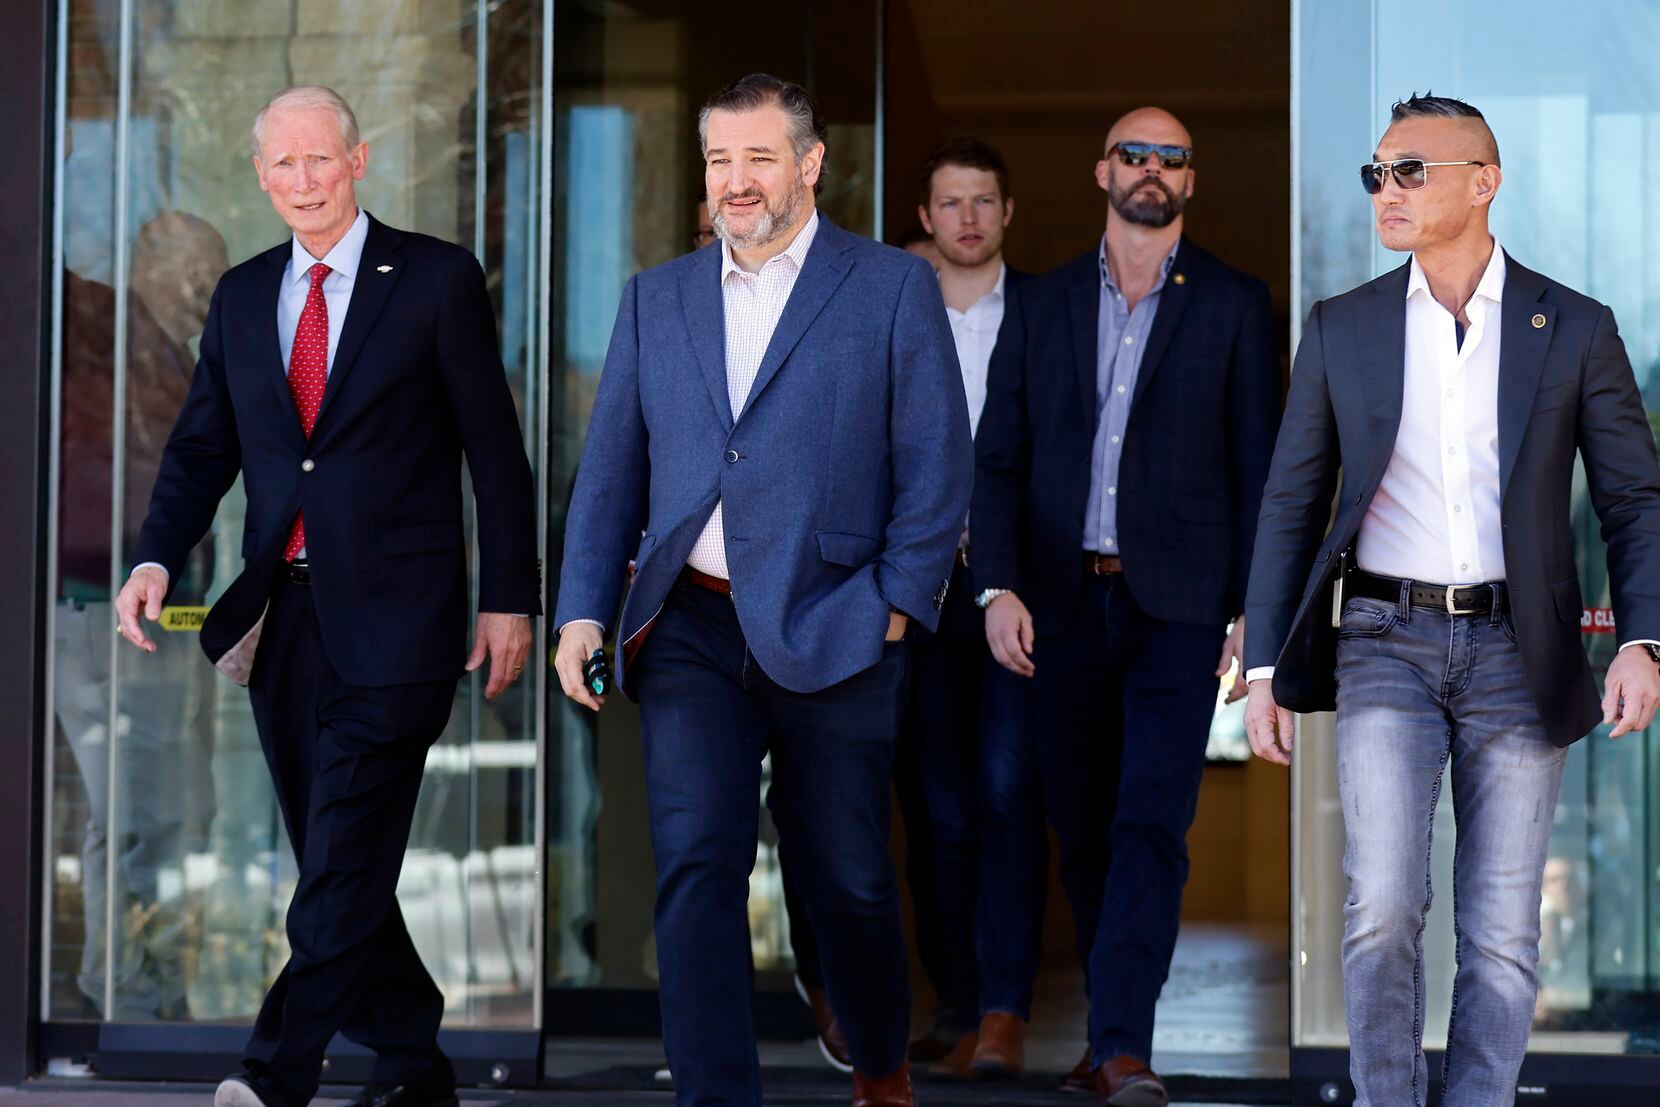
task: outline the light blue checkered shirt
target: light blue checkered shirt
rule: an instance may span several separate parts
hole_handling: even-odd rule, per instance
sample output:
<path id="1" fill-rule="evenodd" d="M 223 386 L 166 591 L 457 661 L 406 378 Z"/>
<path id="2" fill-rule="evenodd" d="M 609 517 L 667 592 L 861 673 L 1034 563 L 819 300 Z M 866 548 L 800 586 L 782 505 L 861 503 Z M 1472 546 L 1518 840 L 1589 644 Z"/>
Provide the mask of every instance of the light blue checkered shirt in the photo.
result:
<path id="1" fill-rule="evenodd" d="M 1097 426 L 1092 449 L 1091 487 L 1086 509 L 1081 548 L 1113 556 L 1120 553 L 1116 514 L 1122 447 L 1145 346 L 1179 242 L 1164 260 L 1156 286 L 1131 311 L 1114 283 L 1107 263 L 1105 235 L 1099 249 L 1100 293 L 1097 342 Z"/>

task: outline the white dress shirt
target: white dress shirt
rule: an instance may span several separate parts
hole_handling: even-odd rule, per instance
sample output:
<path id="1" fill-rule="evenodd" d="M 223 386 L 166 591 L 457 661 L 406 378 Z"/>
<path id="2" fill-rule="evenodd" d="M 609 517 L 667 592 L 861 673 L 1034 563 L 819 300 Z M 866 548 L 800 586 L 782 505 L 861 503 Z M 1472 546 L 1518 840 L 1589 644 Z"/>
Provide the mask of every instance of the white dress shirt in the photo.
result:
<path id="1" fill-rule="evenodd" d="M 1416 257 L 1411 261 L 1405 312 L 1405 357 L 1401 417 L 1393 455 L 1358 532 L 1355 561 L 1361 570 L 1443 586 L 1506 580 L 1502 540 L 1497 415 L 1501 307 L 1506 268 L 1503 250 L 1495 239 L 1492 256 L 1464 310 L 1470 324 L 1460 347 L 1455 336 L 1455 317 L 1435 299 Z"/>
<path id="2" fill-rule="evenodd" d="M 721 278 L 724 311 L 726 378 L 731 413 L 735 422 L 740 417 L 774 331 L 805 262 L 820 220 L 816 211 L 785 251 L 767 260 L 756 273 L 747 272 L 735 262 L 729 245 L 723 239 Z M 687 559 L 688 566 L 715 577 L 729 579 L 725 547 L 722 505 L 718 503 Z"/>
<path id="3" fill-rule="evenodd" d="M 946 312 L 952 331 L 968 404 L 972 436 L 976 432 L 986 402 L 989 365 L 1005 310 L 1006 265 L 1002 265 L 994 288 L 961 312 L 947 306 Z"/>
<path id="4" fill-rule="evenodd" d="M 1470 323 L 1461 346 L 1456 338 L 1456 317 L 1435 299 L 1416 256 L 1411 260 L 1406 302 L 1405 357 L 1401 417 L 1392 459 L 1357 533 L 1355 564 L 1367 572 L 1439 585 L 1472 584 L 1505 580 L 1498 443 L 1498 395 L 1502 303 L 1506 270 L 1504 251 L 1495 236 L 1489 262 L 1464 310 Z M 1249 669 L 1247 682 L 1273 677 L 1273 665 Z"/>

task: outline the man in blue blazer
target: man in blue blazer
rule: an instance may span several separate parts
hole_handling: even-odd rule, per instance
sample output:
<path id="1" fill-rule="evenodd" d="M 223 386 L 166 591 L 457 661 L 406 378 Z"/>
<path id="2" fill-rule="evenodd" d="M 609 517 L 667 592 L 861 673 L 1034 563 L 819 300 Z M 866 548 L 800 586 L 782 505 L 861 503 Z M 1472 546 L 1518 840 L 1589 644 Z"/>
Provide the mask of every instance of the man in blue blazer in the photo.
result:
<path id="1" fill-rule="evenodd" d="M 427 753 L 448 719 L 459 675 L 492 659 L 487 695 L 498 695 L 523 668 L 540 600 L 532 478 L 497 347 L 494 315 L 477 260 L 458 246 L 381 225 L 356 206 L 355 189 L 369 157 L 350 107 L 332 90 L 308 85 L 279 92 L 255 118 L 253 137 L 258 178 L 293 238 L 226 272 L 214 293 L 189 393 L 164 452 L 130 577 L 116 601 L 124 638 L 153 652 L 138 617 L 158 618 L 166 594 L 239 473 L 246 491 L 245 570 L 214 605 L 199 637 L 218 668 L 249 687 L 254 715 L 300 872 L 286 920 L 292 956 L 267 995 L 247 1049 L 245 1072 L 220 1084 L 217 1107 L 300 1107 L 315 1094 L 326 1047 L 336 1031 L 376 1051 L 372 1082 L 355 1101 L 361 1107 L 454 1105 L 454 1072 L 435 1042 L 444 1002 L 412 944 L 394 895 Z M 478 519 L 480 609 L 473 651 L 466 652 L 468 591 L 461 480 L 463 456 L 471 475 Z"/>
<path id="2" fill-rule="evenodd" d="M 1422 1049 L 1424 984 L 1421 938 L 1430 903 L 1430 833 L 1444 769 L 1450 764 L 1458 838 L 1454 901 L 1458 962 L 1443 1079 L 1447 1107 L 1512 1105 L 1535 1009 L 1542 881 L 1567 748 L 1601 721 L 1617 736 L 1649 727 L 1660 695 L 1660 476 L 1653 434 L 1610 309 L 1514 262 L 1491 235 L 1488 215 L 1502 180 L 1497 143 L 1480 111 L 1458 99 L 1416 95 L 1393 106 L 1391 123 L 1361 173 L 1384 247 L 1413 253 L 1407 265 L 1312 308 L 1296 357 L 1287 409 L 1264 498 L 1247 604 L 1248 737 L 1260 757 L 1289 765 L 1295 712 L 1337 710 L 1335 744 L 1349 886 L 1342 951 L 1351 1069 L 1359 1106 L 1423 1105 L 1430 1081 Z M 1604 539 L 1620 646 L 1600 700 L 1581 638 L 1582 598 L 1569 510 L 1578 454 Z"/>
<path id="3" fill-rule="evenodd" d="M 1164 1104 L 1168 1095 L 1150 1066 L 1155 1002 L 1168 972 L 1188 865 L 1185 838 L 1195 811 L 1218 678 L 1234 660 L 1243 628 L 1226 629 L 1242 609 L 1258 505 L 1280 412 L 1280 361 L 1266 286 L 1217 260 L 1182 235 L 1182 211 L 1194 188 L 1192 139 L 1170 113 L 1147 107 L 1114 123 L 1095 177 L 1110 201 L 1105 234 L 1083 257 L 1025 285 L 992 360 L 988 396 L 977 439 L 973 563 L 992 653 L 1007 669 L 1034 679 L 1036 772 L 1062 849 L 1061 876 L 1073 908 L 1090 991 L 1090 1050 L 1067 1082 L 1117 1107 Z M 1003 995 L 1004 1019 L 983 1018 L 977 1068 L 994 1050 L 1015 1060 L 1030 987 Z"/>
<path id="4" fill-rule="evenodd" d="M 758 1104 L 762 1093 L 752 1027 L 746 894 L 755 854 L 761 757 L 772 753 L 774 814 L 820 947 L 826 983 L 854 1063 L 854 1104 L 911 1104 L 906 1052 L 910 1005 L 895 876 L 888 851 L 889 790 L 908 663 L 906 625 L 936 626 L 969 498 L 972 464 L 967 407 L 937 281 L 927 263 L 841 230 L 815 211 L 827 127 L 804 89 L 765 75 L 750 75 L 714 96 L 699 117 L 711 214 L 721 242 L 633 277 L 624 291 L 569 512 L 556 620 L 561 629 L 556 664 L 566 694 L 595 710 L 601 703 L 583 684 L 582 667 L 615 622 L 621 686 L 641 704 L 649 805 L 658 879 L 655 917 L 665 1042 L 680 1105 Z M 630 558 L 638 568 L 619 622 L 615 619 Z"/>

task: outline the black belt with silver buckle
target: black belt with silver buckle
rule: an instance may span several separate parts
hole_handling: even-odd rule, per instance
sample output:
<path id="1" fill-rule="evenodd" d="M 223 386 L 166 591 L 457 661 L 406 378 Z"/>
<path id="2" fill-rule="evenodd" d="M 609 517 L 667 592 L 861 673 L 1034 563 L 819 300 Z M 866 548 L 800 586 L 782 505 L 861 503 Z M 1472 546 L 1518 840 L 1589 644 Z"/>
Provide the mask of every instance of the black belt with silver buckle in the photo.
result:
<path id="1" fill-rule="evenodd" d="M 1345 587 L 1348 595 L 1395 603 L 1399 602 L 1403 583 L 1407 584 L 1410 606 L 1442 611 L 1449 615 L 1490 614 L 1496 609 L 1502 612 L 1508 605 L 1507 587 L 1503 581 L 1471 585 L 1453 586 L 1409 581 L 1356 570 L 1350 574 Z"/>
<path id="2" fill-rule="evenodd" d="M 311 581 L 309 562 L 305 560 L 296 560 L 287 563 L 286 567 L 287 577 L 290 582 L 299 585 L 309 585 Z"/>

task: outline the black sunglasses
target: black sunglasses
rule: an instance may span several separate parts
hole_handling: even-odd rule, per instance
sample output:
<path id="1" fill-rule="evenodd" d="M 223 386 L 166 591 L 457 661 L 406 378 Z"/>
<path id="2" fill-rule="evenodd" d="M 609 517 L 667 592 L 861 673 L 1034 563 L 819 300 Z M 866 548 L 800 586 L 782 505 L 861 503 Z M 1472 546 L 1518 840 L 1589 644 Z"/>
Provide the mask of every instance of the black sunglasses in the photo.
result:
<path id="1" fill-rule="evenodd" d="M 1156 154 L 1162 167 L 1174 170 L 1186 169 L 1192 161 L 1193 151 L 1191 147 L 1135 142 L 1118 142 L 1108 149 L 1108 155 L 1116 152 L 1122 164 L 1131 167 L 1142 167 L 1150 155 Z"/>
<path id="2" fill-rule="evenodd" d="M 1389 162 L 1374 162 L 1363 165 L 1360 169 L 1362 187 L 1370 195 L 1375 195 L 1383 190 L 1386 175 L 1392 175 L 1397 186 L 1405 190 L 1412 190 L 1424 187 L 1427 182 L 1427 167 L 1480 166 L 1487 164 L 1479 161 L 1462 161 L 1430 162 L 1419 159 L 1400 159 Z"/>

